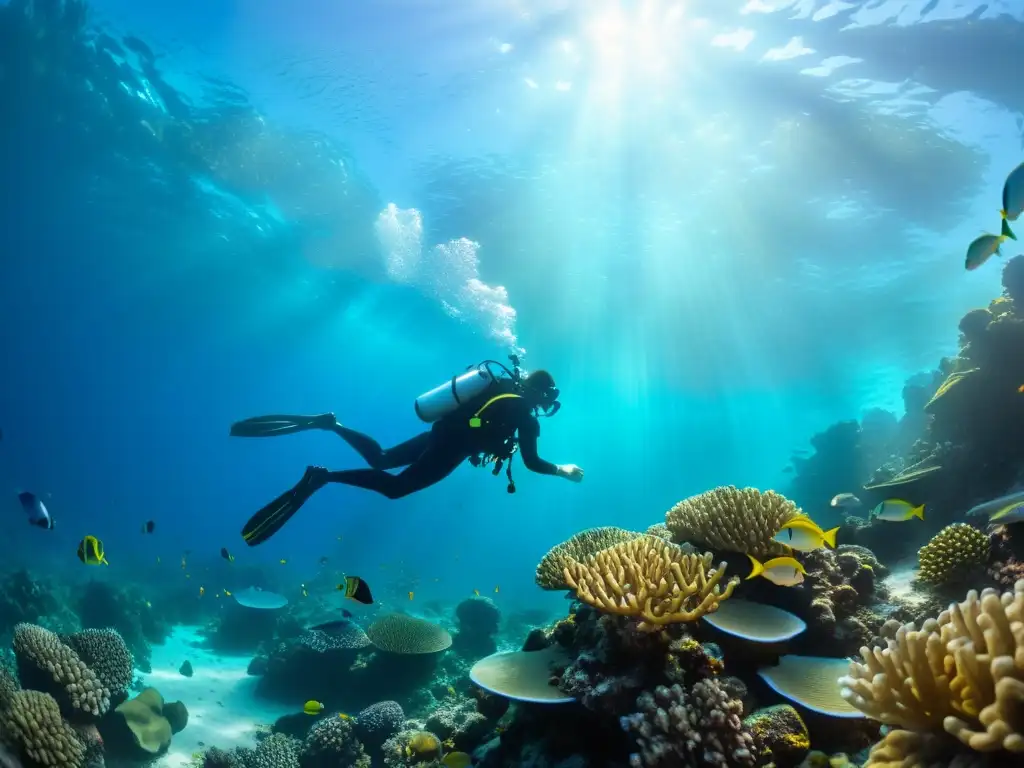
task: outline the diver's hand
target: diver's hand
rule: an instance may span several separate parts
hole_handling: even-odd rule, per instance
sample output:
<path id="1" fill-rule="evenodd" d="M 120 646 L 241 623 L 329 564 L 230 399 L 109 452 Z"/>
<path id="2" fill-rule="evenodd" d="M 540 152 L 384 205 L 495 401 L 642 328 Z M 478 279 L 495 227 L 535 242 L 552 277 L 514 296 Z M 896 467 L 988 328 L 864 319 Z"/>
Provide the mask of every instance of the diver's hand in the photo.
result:
<path id="1" fill-rule="evenodd" d="M 579 483 L 583 480 L 584 472 L 579 466 L 572 464 L 557 465 L 558 475 L 573 482 Z"/>

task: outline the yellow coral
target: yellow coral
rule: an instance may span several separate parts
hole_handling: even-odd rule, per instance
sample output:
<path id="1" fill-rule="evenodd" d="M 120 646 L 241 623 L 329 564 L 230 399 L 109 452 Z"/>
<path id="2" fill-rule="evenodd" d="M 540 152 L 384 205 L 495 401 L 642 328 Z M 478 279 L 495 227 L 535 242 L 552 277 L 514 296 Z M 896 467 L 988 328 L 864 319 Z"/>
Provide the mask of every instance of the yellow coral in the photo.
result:
<path id="1" fill-rule="evenodd" d="M 862 662 L 852 661 L 848 676 L 840 679 L 843 697 L 853 706 L 880 722 L 916 731 L 943 729 L 973 750 L 984 752 L 1005 751 L 1018 754 L 1024 753 L 1024 724 L 1020 715 L 1024 701 L 1024 579 L 1016 583 L 1014 590 L 1001 595 L 994 590 L 970 591 L 963 602 L 953 604 L 936 619 L 928 619 L 918 631 L 911 624 L 900 628 L 884 650 L 861 648 Z"/>
<path id="2" fill-rule="evenodd" d="M 572 561 L 564 569 L 565 582 L 575 591 L 579 599 L 605 612 L 642 619 L 638 627 L 646 631 L 654 631 L 666 624 L 693 621 L 717 609 L 718 603 L 731 595 L 740 579 L 734 578 L 727 583 L 723 592 L 719 584 L 725 572 L 725 564 L 712 568 L 713 557 L 709 552 L 702 555 L 684 554 L 681 549 L 656 537 L 645 536 L 620 543 L 598 553 L 585 563 Z"/>
<path id="3" fill-rule="evenodd" d="M 679 502 L 666 513 L 666 524 L 676 540 L 697 542 L 712 549 L 760 556 L 790 554 L 790 549 L 772 540 L 784 523 L 800 514 L 800 509 L 786 497 L 771 490 L 762 492 L 754 488 L 739 488 L 728 486 L 714 489 Z"/>
<path id="4" fill-rule="evenodd" d="M 944 528 L 923 547 L 919 550 L 920 576 L 921 580 L 935 584 L 943 584 L 951 581 L 969 571 L 972 567 L 985 564 L 989 553 L 989 540 L 985 534 L 969 525 L 962 523 L 955 523 Z"/>
<path id="5" fill-rule="evenodd" d="M 600 551 L 616 544 L 636 538 L 643 534 L 611 526 L 606 526 L 584 530 L 552 548 L 544 556 L 536 568 L 535 581 L 544 590 L 563 590 L 568 588 L 563 575 L 564 568 L 571 562 L 585 560 Z"/>

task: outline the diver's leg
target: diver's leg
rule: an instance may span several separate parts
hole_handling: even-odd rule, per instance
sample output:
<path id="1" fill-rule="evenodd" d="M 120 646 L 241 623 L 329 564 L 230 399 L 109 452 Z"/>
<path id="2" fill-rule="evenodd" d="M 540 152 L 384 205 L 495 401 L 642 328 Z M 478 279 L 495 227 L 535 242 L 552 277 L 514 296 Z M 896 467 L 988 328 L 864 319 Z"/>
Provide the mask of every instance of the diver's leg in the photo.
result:
<path id="1" fill-rule="evenodd" d="M 249 546 L 255 546 L 267 540 L 279 530 L 301 507 L 314 493 L 326 484 L 327 469 L 309 467 L 298 484 L 284 493 L 260 510 L 247 522 L 242 531 L 243 538 Z"/>
<path id="2" fill-rule="evenodd" d="M 376 440 L 369 436 L 335 422 L 330 428 L 350 445 L 372 469 L 382 470 L 393 469 L 410 465 L 426 451 L 431 441 L 431 432 L 427 431 L 393 447 L 384 450 Z"/>
<path id="3" fill-rule="evenodd" d="M 326 482 L 338 483 L 374 491 L 383 495 L 390 499 L 398 499 L 433 485 L 447 477 L 457 466 L 468 458 L 469 454 L 460 447 L 434 442 L 397 476 L 378 469 L 361 469 L 337 471 L 326 473 Z"/>
<path id="4" fill-rule="evenodd" d="M 254 417 L 234 423 L 230 429 L 230 436 L 247 437 L 265 437 L 289 434 L 314 429 L 331 429 L 336 423 L 335 415 L 331 413 L 313 415 L 274 415 Z"/>

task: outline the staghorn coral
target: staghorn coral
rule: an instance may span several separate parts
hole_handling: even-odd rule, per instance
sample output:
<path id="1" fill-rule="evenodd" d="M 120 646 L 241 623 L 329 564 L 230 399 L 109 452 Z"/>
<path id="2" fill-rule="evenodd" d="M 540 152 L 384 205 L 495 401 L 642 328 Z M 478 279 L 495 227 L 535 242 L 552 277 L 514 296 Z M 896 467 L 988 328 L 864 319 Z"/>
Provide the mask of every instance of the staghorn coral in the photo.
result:
<path id="1" fill-rule="evenodd" d="M 587 563 L 572 562 L 564 568 L 565 582 L 575 590 L 578 598 L 604 612 L 640 619 L 638 628 L 651 632 L 667 624 L 693 621 L 717 609 L 718 603 L 731 595 L 740 580 L 736 577 L 730 580 L 723 591 L 719 585 L 725 570 L 724 562 L 717 569 L 711 567 L 713 557 L 709 552 L 701 556 L 684 554 L 679 548 L 656 537 L 645 536 L 620 543 L 598 553 Z"/>
<path id="2" fill-rule="evenodd" d="M 985 564 L 989 554 L 989 538 L 978 529 L 963 523 L 955 523 L 944 528 L 919 550 L 919 560 L 920 564 L 919 577 L 922 581 L 937 585 L 941 585 L 956 581 L 968 574 L 975 568 Z"/>
<path id="3" fill-rule="evenodd" d="M 754 738 L 741 721 L 742 703 L 729 697 L 715 677 L 696 682 L 688 693 L 681 685 L 659 686 L 652 692 L 645 692 L 636 700 L 639 711 L 619 719 L 623 730 L 634 735 L 641 751 L 630 756 L 630 763 L 633 768 L 686 765 L 725 768 L 754 765 Z"/>
<path id="4" fill-rule="evenodd" d="M 104 686 L 113 693 L 126 692 L 134 679 L 134 668 L 133 657 L 121 635 L 114 629 L 87 629 L 61 638 L 96 675 Z"/>
<path id="5" fill-rule="evenodd" d="M 863 662 L 851 661 L 849 675 L 840 680 L 843 698 L 870 717 L 881 722 L 911 730 L 929 731 L 941 728 L 975 751 L 1024 753 L 1024 738 L 1020 715 L 1024 694 L 1024 580 L 1017 582 L 1013 591 L 1000 594 L 994 590 L 970 591 L 963 602 L 953 604 L 936 619 L 928 619 L 918 631 L 911 624 L 900 628 L 885 650 L 861 648 Z"/>
<path id="6" fill-rule="evenodd" d="M 8 707 L 0 713 L 0 729 L 6 740 L 18 749 L 25 756 L 42 768 L 82 768 L 86 749 L 76 736 L 75 731 L 63 720 L 58 703 L 49 694 L 31 690 L 21 690 L 13 694 Z"/>
<path id="7" fill-rule="evenodd" d="M 611 526 L 588 529 L 580 532 L 549 550 L 541 560 L 536 569 L 535 582 L 544 590 L 563 590 L 569 588 L 564 579 L 564 568 L 573 562 L 587 560 L 598 552 L 614 545 L 637 538 L 642 534 Z"/>
<path id="8" fill-rule="evenodd" d="M 369 768 L 371 760 L 356 737 L 355 726 L 351 720 L 338 717 L 323 719 L 315 725 L 306 736 L 301 755 L 301 768 L 333 768 L 340 765 L 349 766 L 353 768 Z"/>
<path id="9" fill-rule="evenodd" d="M 763 492 L 753 488 L 740 489 L 733 486 L 725 486 L 702 493 L 679 502 L 666 513 L 666 523 L 675 540 L 699 543 L 714 550 L 736 552 L 762 557 L 789 553 L 788 548 L 772 540 L 783 524 L 801 513 L 794 503 L 782 495 L 770 490 Z"/>
<path id="10" fill-rule="evenodd" d="M 38 626 L 24 623 L 16 626 L 14 631 L 13 646 L 22 683 L 26 686 L 53 694 L 62 704 L 82 713 L 98 717 L 106 712 L 110 704 L 110 692 L 72 649 L 62 643 L 57 635 Z"/>

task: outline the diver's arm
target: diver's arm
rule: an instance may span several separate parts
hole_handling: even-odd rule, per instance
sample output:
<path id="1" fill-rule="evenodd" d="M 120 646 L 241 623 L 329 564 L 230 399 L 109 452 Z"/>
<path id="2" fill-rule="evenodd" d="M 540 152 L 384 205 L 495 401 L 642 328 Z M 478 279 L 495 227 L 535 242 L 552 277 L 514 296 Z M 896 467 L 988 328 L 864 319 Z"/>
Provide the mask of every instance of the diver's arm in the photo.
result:
<path id="1" fill-rule="evenodd" d="M 536 417 L 529 413 L 520 426 L 518 432 L 518 441 L 519 449 L 525 467 L 532 472 L 547 475 L 560 475 L 559 466 L 538 457 L 538 439 L 540 432 L 540 427 Z"/>

